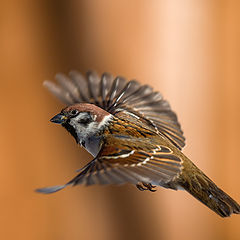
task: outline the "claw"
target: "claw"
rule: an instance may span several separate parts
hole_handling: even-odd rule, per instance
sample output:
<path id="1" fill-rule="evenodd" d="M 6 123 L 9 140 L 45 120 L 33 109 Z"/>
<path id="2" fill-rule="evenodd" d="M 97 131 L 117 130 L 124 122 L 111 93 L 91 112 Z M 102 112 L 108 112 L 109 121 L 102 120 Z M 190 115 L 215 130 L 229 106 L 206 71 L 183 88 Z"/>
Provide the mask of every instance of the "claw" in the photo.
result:
<path id="1" fill-rule="evenodd" d="M 145 188 L 140 184 L 136 184 L 136 187 L 141 191 L 147 190 L 149 189 Z"/>
<path id="2" fill-rule="evenodd" d="M 152 188 L 154 188 L 157 186 L 154 186 L 150 183 L 146 183 L 142 182 L 137 184 L 136 183 L 136 187 L 141 191 L 150 190 L 148 191 L 155 192 L 156 190 Z"/>
<path id="3" fill-rule="evenodd" d="M 149 184 L 143 182 L 142 184 L 148 189 L 146 190 L 152 191 L 150 192 L 154 192 L 157 190 L 152 188 L 154 188 L 157 186 L 153 186 L 151 183 L 147 183 Z"/>

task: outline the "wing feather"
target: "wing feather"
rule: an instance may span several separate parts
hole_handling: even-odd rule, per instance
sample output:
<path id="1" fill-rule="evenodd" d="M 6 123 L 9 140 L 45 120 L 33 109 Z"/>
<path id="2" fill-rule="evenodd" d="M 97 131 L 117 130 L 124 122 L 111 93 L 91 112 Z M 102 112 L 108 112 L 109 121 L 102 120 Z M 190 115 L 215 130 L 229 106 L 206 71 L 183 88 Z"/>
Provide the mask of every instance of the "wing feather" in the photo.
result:
<path id="1" fill-rule="evenodd" d="M 107 142 L 105 144 L 97 157 L 84 167 L 78 175 L 65 185 L 52 187 L 52 188 L 41 189 L 38 191 L 48 193 L 55 192 L 69 185 L 76 185 L 81 184 L 85 185 L 102 184 L 118 184 L 129 183 L 136 184 L 140 182 L 151 183 L 151 184 L 174 188 L 174 184 L 172 184 L 182 171 L 182 160 L 177 156 L 173 152 L 168 146 L 162 146 L 144 142 L 144 144 L 148 144 L 145 151 L 137 145 L 133 151 L 128 145 L 123 143 L 127 140 L 123 140 L 118 147 L 114 146 Z M 140 139 L 136 139 L 137 142 L 141 141 Z"/>
<path id="2" fill-rule="evenodd" d="M 127 113 L 136 115 L 147 120 L 149 124 L 161 134 L 166 137 L 169 141 L 180 149 L 185 145 L 185 139 L 176 115 L 171 109 L 169 103 L 165 100 L 159 92 L 154 92 L 150 86 L 141 84 L 135 80 L 127 81 L 122 77 L 113 78 L 111 74 L 105 73 L 100 77 L 93 71 L 88 71 L 86 78 L 80 73 L 76 71 L 70 71 L 69 77 L 63 74 L 57 74 L 56 77 L 58 85 L 45 80 L 44 84 L 49 90 L 52 93 L 64 103 L 68 105 L 82 102 L 95 104 L 96 105 L 116 116 L 123 111 Z"/>

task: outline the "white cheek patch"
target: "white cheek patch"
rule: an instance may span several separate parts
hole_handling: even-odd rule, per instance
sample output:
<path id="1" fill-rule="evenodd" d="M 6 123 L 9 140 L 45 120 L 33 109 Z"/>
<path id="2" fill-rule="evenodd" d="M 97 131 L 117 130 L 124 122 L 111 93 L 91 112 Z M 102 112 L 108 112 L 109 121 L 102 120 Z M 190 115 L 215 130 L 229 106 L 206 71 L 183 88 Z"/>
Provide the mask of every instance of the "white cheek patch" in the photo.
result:
<path id="1" fill-rule="evenodd" d="M 88 127 L 84 126 L 78 122 L 83 118 L 83 114 L 80 113 L 79 115 L 75 117 L 70 120 L 70 125 L 73 126 L 76 131 L 77 134 L 79 138 L 80 139 L 84 138 L 87 134 L 86 135 L 87 128 Z M 85 113 L 84 114 L 85 116 Z"/>
<path id="2" fill-rule="evenodd" d="M 97 119 L 97 115 L 92 115 L 93 121 L 86 125 L 79 123 L 86 115 L 88 113 L 80 113 L 79 115 L 74 118 L 73 117 L 70 121 L 70 124 L 73 126 L 76 131 L 79 138 L 84 140 L 85 139 L 91 137 L 95 135 L 107 125 L 108 125 L 108 122 L 112 119 L 112 115 L 110 114 L 104 117 L 100 123 L 95 121 Z"/>
<path id="3" fill-rule="evenodd" d="M 87 131 L 88 135 L 96 134 L 98 131 L 98 126 L 96 125 L 99 125 L 95 122 L 92 122 L 88 124 L 86 128 L 86 133 Z"/>

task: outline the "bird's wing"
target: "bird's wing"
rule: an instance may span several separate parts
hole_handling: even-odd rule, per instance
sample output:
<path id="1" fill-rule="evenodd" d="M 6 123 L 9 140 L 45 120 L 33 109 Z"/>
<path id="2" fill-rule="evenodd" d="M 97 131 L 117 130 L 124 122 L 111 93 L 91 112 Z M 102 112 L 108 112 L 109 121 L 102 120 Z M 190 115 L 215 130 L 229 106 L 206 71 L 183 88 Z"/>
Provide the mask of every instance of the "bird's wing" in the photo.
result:
<path id="1" fill-rule="evenodd" d="M 118 145 L 114 144 L 114 139 L 109 139 L 109 143 L 106 142 L 96 158 L 89 163 L 82 169 L 78 175 L 65 185 L 51 187 L 47 188 L 39 189 L 36 191 L 43 193 L 52 193 L 60 190 L 69 185 L 73 185 L 82 184 L 86 185 L 101 184 L 116 184 L 131 183 L 136 184 L 140 182 L 149 183 L 162 186 L 168 188 L 176 189 L 174 182 L 181 172 L 182 168 L 182 160 L 177 156 L 173 152 L 169 146 L 161 145 L 157 145 L 154 143 L 144 141 L 138 138 L 130 138 L 128 139 L 117 140 Z M 131 142 L 131 149 L 130 147 L 128 141 Z"/>
<path id="2" fill-rule="evenodd" d="M 145 118 L 152 127 L 171 141 L 176 146 L 180 149 L 185 145 L 185 139 L 176 115 L 171 109 L 169 103 L 165 100 L 159 92 L 154 92 L 150 86 L 146 85 L 142 85 L 138 82 L 134 80 L 128 81 L 121 77 L 113 78 L 111 74 L 105 73 L 100 77 L 94 72 L 88 72 L 86 78 L 76 71 L 71 71 L 68 76 L 61 74 L 56 75 L 57 84 L 50 81 L 45 81 L 44 84 L 51 92 L 65 104 L 70 105 L 83 102 L 86 103 L 91 103 L 96 105 L 116 116 L 120 113 L 134 114 L 135 116 Z"/>

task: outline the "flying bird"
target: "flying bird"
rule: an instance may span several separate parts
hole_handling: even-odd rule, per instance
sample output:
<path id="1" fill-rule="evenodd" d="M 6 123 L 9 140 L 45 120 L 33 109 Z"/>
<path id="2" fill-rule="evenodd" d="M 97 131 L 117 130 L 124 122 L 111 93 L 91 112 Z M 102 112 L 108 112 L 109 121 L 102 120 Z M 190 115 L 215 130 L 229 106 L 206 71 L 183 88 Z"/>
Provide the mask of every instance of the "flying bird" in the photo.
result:
<path id="1" fill-rule="evenodd" d="M 94 72 L 88 72 L 86 77 L 76 71 L 71 71 L 68 76 L 60 73 L 56 75 L 57 84 L 45 80 L 44 85 L 58 98 L 67 105 L 60 113 L 53 117 L 50 121 L 61 125 L 73 136 L 77 143 L 83 147 L 95 158 L 80 170 L 79 174 L 70 181 L 63 185 L 38 189 L 37 191 L 43 193 L 51 193 L 56 192 L 70 185 L 116 184 L 131 183 L 136 185 L 139 190 L 155 191 L 156 186 L 177 190 L 181 189 L 185 190 L 212 210 L 222 217 L 227 217 L 234 213 L 240 214 L 240 205 L 223 191 L 183 154 L 181 150 L 185 144 L 185 139 L 176 115 L 171 109 L 169 104 L 160 93 L 155 91 L 149 85 L 142 85 L 134 80 L 128 81 L 121 77 L 114 77 L 106 72 L 100 77 Z"/>

